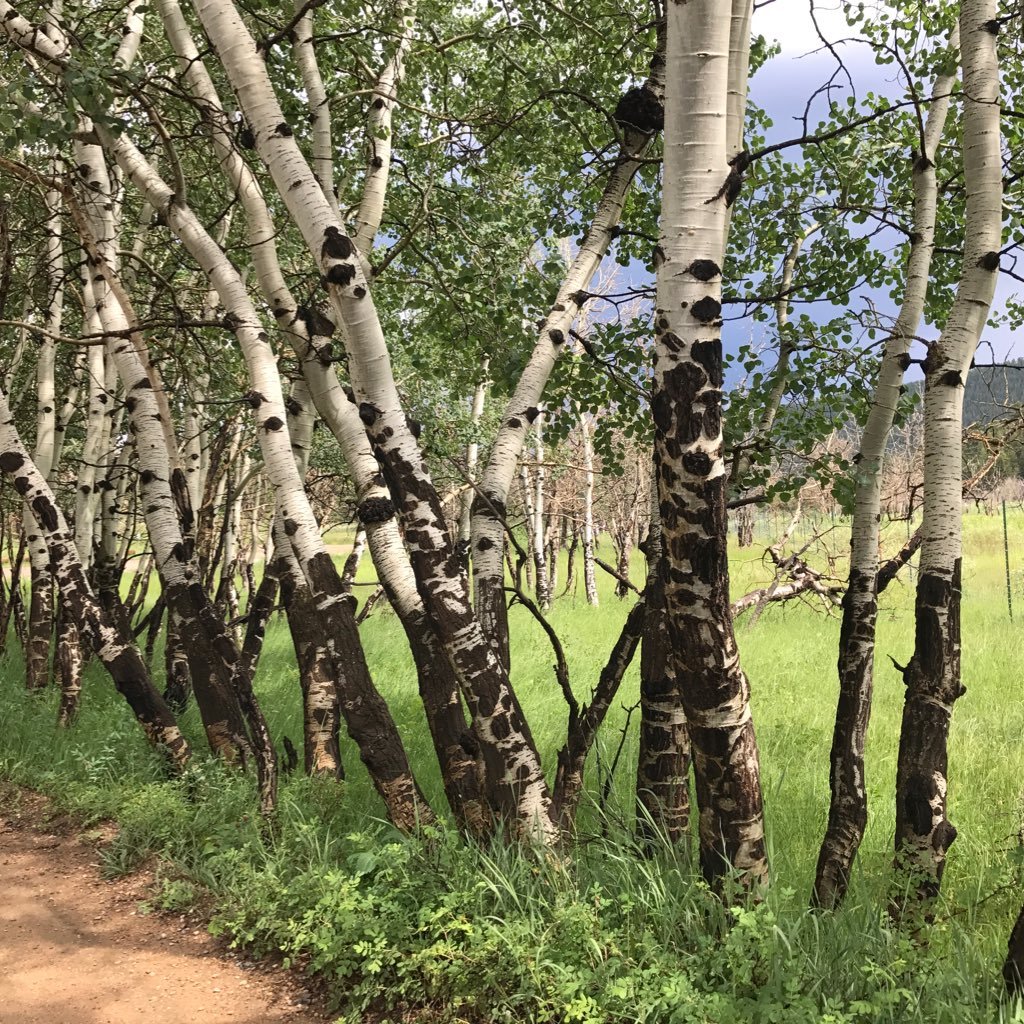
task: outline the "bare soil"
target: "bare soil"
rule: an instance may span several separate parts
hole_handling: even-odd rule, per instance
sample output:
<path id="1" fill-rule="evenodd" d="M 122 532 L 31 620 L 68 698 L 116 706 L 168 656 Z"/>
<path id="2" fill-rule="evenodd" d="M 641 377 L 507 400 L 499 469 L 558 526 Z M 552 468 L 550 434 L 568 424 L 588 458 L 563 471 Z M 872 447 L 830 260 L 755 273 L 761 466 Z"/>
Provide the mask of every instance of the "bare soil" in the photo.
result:
<path id="1" fill-rule="evenodd" d="M 152 890 L 153 876 L 145 872 L 108 882 L 100 874 L 96 841 L 81 837 L 70 823 L 54 820 L 43 798 L 0 789 L 0 1024 L 274 1024 L 317 1024 L 327 1019 L 302 979 L 273 965 L 253 963 L 209 936 L 201 918 L 165 913 L 144 913 L 143 903 Z"/>

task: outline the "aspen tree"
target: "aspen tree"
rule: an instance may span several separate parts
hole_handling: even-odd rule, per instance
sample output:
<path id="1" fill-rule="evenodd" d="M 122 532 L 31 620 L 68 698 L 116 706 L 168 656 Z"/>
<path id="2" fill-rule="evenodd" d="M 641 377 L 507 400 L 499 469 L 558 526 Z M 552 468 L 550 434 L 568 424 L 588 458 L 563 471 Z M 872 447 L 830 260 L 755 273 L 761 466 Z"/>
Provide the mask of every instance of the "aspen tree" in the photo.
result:
<path id="1" fill-rule="evenodd" d="M 730 71 L 730 20 L 722 17 L 721 5 L 707 0 L 692 0 L 667 7 L 667 52 L 662 213 L 658 259 L 654 398 L 652 405 L 663 552 L 658 567 L 673 653 L 672 673 L 689 728 L 700 817 L 700 863 L 705 877 L 715 885 L 733 871 L 744 885 L 757 886 L 768 881 L 759 763 L 749 701 L 749 683 L 740 666 L 729 605 L 725 473 L 722 432 L 721 286 L 727 211 L 736 169 L 729 166 L 727 111 Z"/>
<path id="2" fill-rule="evenodd" d="M 906 690 L 901 730 L 896 785 L 896 866 L 910 872 L 917 896 L 927 899 L 938 894 L 948 850 L 957 834 L 947 815 L 948 737 L 952 706 L 962 694 L 960 624 L 962 535 L 962 417 L 964 384 L 991 307 L 999 267 L 1002 227 L 1002 169 L 996 8 L 994 0 L 962 0 L 959 24 L 963 95 L 963 160 L 966 201 L 963 262 L 955 300 L 939 339 L 930 346 L 925 362 L 924 431 L 924 488 L 921 553 L 915 603 L 915 649 L 903 673 Z"/>
<path id="3" fill-rule="evenodd" d="M 959 41 L 956 30 L 950 40 L 950 60 L 954 67 L 936 77 L 918 153 L 912 154 L 913 200 L 913 232 L 908 258 L 902 305 L 886 345 L 856 464 L 856 484 L 852 525 L 849 581 L 843 601 L 843 616 L 838 663 L 840 687 L 830 764 L 831 801 L 827 828 L 820 851 L 812 899 L 816 906 L 834 907 L 841 903 L 848 887 L 850 870 L 867 825 L 867 792 L 865 778 L 864 745 L 872 699 L 878 580 L 882 462 L 894 420 L 910 346 L 918 330 L 925 304 L 934 242 L 938 189 L 935 165 L 955 79 L 955 52 Z"/>
<path id="4" fill-rule="evenodd" d="M 29 506 L 47 545 L 55 580 L 66 612 L 79 624 L 98 659 L 105 667 L 119 692 L 124 696 L 151 743 L 164 751 L 176 771 L 184 770 L 190 755 L 189 747 L 170 711 L 153 686 L 144 662 L 130 635 L 126 635 L 116 622 L 111 621 L 94 595 L 75 547 L 71 531 L 63 514 L 42 474 L 32 461 L 17 432 L 5 394 L 0 390 L 0 470 L 11 478 L 16 491 Z"/>

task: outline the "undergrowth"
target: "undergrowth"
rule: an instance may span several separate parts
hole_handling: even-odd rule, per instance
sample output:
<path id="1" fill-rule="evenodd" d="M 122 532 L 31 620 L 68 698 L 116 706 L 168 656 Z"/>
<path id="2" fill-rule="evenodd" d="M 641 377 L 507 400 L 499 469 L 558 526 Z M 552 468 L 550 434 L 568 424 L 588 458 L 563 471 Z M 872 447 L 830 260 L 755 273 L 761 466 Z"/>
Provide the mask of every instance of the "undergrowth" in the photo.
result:
<path id="1" fill-rule="evenodd" d="M 87 824 L 113 818 L 120 828 L 101 853 L 108 874 L 128 872 L 145 861 L 158 865 L 152 908 L 179 911 L 200 900 L 215 932 L 258 953 L 275 953 L 324 979 L 345 1022 L 389 1020 L 691 1024 L 1024 1023 L 1024 1011 L 1004 999 L 999 970 L 1010 925 L 1022 900 L 1019 830 L 1024 759 L 1019 739 L 1024 703 L 1006 690 L 1021 655 L 1019 638 L 1005 629 L 998 576 L 990 573 L 982 550 L 964 573 L 973 600 L 965 605 L 965 671 L 971 695 L 954 714 L 952 814 L 961 828 L 934 921 L 915 929 L 894 927 L 885 912 L 891 853 L 891 789 L 901 692 L 881 669 L 868 755 L 873 815 L 846 906 L 835 915 L 807 910 L 809 883 L 827 799 L 827 750 L 834 704 L 835 623 L 801 608 L 766 615 L 755 631 L 740 627 L 740 642 L 755 685 L 755 711 L 764 765 L 773 885 L 762 903 L 725 908 L 695 876 L 690 850 L 664 848 L 643 856 L 629 836 L 630 778 L 622 771 L 606 810 L 584 809 L 579 843 L 551 858 L 498 844 L 484 848 L 466 844 L 443 824 L 415 838 L 402 837 L 385 823 L 358 761 L 348 754 L 348 783 L 293 777 L 282 782 L 278 837 L 266 845 L 258 836 L 252 780 L 198 755 L 185 779 L 168 782 L 124 704 L 94 664 L 88 671 L 81 716 L 71 731 L 54 727 L 56 694 L 28 695 L 16 649 L 0 663 L 0 778 L 43 791 Z M 410 756 L 435 808 L 442 805 L 411 677 L 391 620 L 373 617 L 364 629 L 370 661 L 410 745 Z M 603 594 L 600 612 L 563 603 L 556 607 L 577 686 L 584 692 L 625 608 Z M 546 650 L 524 628 L 513 656 L 519 689 L 548 758 L 562 730 Z M 273 624 L 257 683 L 274 735 L 300 736 L 296 682 L 283 625 Z M 883 609 L 879 651 L 905 654 L 910 587 Z M 623 716 L 616 709 L 603 743 L 608 764 Z M 192 710 L 181 723 L 199 752 L 202 732 Z M 635 674 L 627 679 L 621 703 L 635 699 Z"/>
<path id="2" fill-rule="evenodd" d="M 498 844 L 485 848 L 469 845 L 443 824 L 411 839 L 355 809 L 340 784 L 295 777 L 282 786 L 279 838 L 263 843 L 253 816 L 252 781 L 203 758 L 179 781 L 166 781 L 117 701 L 94 684 L 95 722 L 66 735 L 52 727 L 51 700 L 26 695 L 5 671 L 0 686 L 0 771 L 8 780 L 40 788 L 86 823 L 114 817 L 120 828 L 101 853 L 106 872 L 119 875 L 157 857 L 159 881 L 151 906 L 179 912 L 202 895 L 213 914 L 210 930 L 258 953 L 275 953 L 326 980 L 344 1022 L 398 1020 L 411 1007 L 429 1021 L 639 1022 L 665 1024 L 926 1022 L 1024 1021 L 1020 1010 L 1003 1002 L 996 972 L 997 937 L 945 906 L 925 935 L 894 928 L 880 907 L 859 899 L 837 914 L 812 913 L 797 893 L 778 884 L 762 903 L 725 908 L 694 876 L 689 851 L 666 849 L 644 857 L 624 832 L 590 836 L 562 855 L 542 856 Z"/>

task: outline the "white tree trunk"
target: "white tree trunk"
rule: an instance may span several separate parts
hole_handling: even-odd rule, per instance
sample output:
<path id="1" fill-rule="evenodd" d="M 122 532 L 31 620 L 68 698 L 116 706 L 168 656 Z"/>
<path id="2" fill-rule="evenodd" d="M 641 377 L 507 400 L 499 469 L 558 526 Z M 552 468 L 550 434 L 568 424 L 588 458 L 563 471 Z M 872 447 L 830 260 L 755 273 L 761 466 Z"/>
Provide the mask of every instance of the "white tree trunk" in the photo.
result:
<path id="1" fill-rule="evenodd" d="M 416 12 L 416 0 L 404 0 L 398 4 L 397 15 L 401 28 L 395 51 L 376 81 L 367 119 L 366 139 L 368 151 L 361 200 L 352 237 L 358 251 L 368 258 L 383 216 L 390 166 L 392 147 L 392 119 L 398 89 L 404 74 L 405 61 L 413 40 Z"/>
<path id="2" fill-rule="evenodd" d="M 651 147 L 655 135 L 625 127 L 622 146 L 591 223 L 561 285 L 553 305 L 539 328 L 537 342 L 509 401 L 480 482 L 480 492 L 473 505 L 472 558 L 475 609 L 486 634 L 494 640 L 504 664 L 508 664 L 509 637 L 502 562 L 504 519 L 509 495 L 527 434 L 558 356 L 565 347 L 571 326 L 589 298 L 587 290 L 614 237 L 632 180 Z M 659 42 L 644 89 L 660 100 L 664 87 L 663 34 L 659 31 Z"/>
<path id="3" fill-rule="evenodd" d="M 47 311 L 45 325 L 48 334 L 41 336 L 36 363 L 36 436 L 33 460 L 41 476 L 48 481 L 54 463 L 56 434 L 56 404 L 55 381 L 56 337 L 61 331 L 64 290 L 64 264 L 62 242 L 61 202 L 59 193 L 51 190 L 46 193 L 45 203 L 48 214 L 46 222 L 46 253 Z M 26 658 L 26 684 L 29 689 L 39 689 L 48 685 L 50 677 L 50 653 L 54 622 L 54 586 L 46 540 L 29 507 L 24 505 L 23 522 L 31 572 L 31 591 Z"/>
<path id="4" fill-rule="evenodd" d="M 284 119 L 252 37 L 234 6 L 227 0 L 197 0 L 197 9 L 254 133 L 257 150 L 270 171 L 281 196 L 323 272 L 329 295 L 343 331 L 359 412 L 381 454 L 386 473 L 404 497 L 400 511 L 424 603 L 467 690 L 488 765 L 488 777 L 497 802 L 516 817 L 520 829 L 552 841 L 558 833 L 551 812 L 550 797 L 537 752 L 506 675 L 483 636 L 471 609 L 468 586 L 445 526 L 443 513 L 400 400 L 383 334 L 357 249 L 342 231 Z M 388 501 L 387 517 L 395 511 Z"/>
<path id="5" fill-rule="evenodd" d="M 845 898 L 850 870 L 866 828 L 868 811 L 863 747 L 871 710 L 877 612 L 882 465 L 897 406 L 911 344 L 917 334 L 925 303 L 934 243 L 938 190 L 935 163 L 956 78 L 955 55 L 960 40 L 955 29 L 950 41 L 950 69 L 936 77 L 921 143 L 923 151 L 911 154 L 914 197 L 913 232 L 908 258 L 903 302 L 886 344 L 856 464 L 854 513 L 852 518 L 849 580 L 843 603 L 843 618 L 838 665 L 840 689 L 830 763 L 831 798 L 828 823 L 820 851 L 813 896 L 815 904 L 834 908 Z"/>
<path id="6" fill-rule="evenodd" d="M 474 390 L 471 406 L 471 426 L 475 434 L 466 447 L 466 470 L 468 486 L 461 496 L 459 528 L 459 542 L 468 550 L 471 538 L 471 511 L 475 493 L 474 486 L 477 482 L 477 467 L 479 459 L 479 443 L 475 432 L 479 429 L 483 416 L 489 384 L 488 379 L 489 360 L 485 359 L 481 368 L 481 376 Z"/>
<path id="7" fill-rule="evenodd" d="M 967 374 L 987 319 L 996 286 L 1002 230 L 1002 166 L 1000 142 L 1000 89 L 994 0 L 962 0 L 960 15 L 961 58 L 963 77 L 963 150 L 966 202 L 963 263 L 955 301 L 940 337 L 931 347 L 925 360 L 923 537 L 916 594 L 916 639 L 913 657 L 904 672 L 906 689 L 897 772 L 896 801 L 896 863 L 914 872 L 920 897 L 936 896 L 941 880 L 947 851 L 957 834 L 947 817 L 947 741 L 952 705 L 963 692 L 960 668 L 960 623 L 962 528 L 962 405 Z"/>
<path id="8" fill-rule="evenodd" d="M 579 419 L 584 468 L 583 523 L 583 541 L 582 550 L 586 599 L 591 606 L 598 606 L 599 602 L 596 580 L 594 542 L 594 521 L 593 510 L 594 488 L 594 458 L 592 436 L 592 428 L 585 415 L 580 414 Z"/>
<path id="9" fill-rule="evenodd" d="M 303 0 L 295 0 L 294 5 L 297 14 L 302 8 L 307 8 L 297 22 L 293 31 L 295 60 L 299 68 L 306 94 L 312 133 L 312 167 L 323 193 L 340 221 L 341 217 L 335 183 L 330 104 L 319 67 L 313 41 L 314 10 Z"/>
<path id="10" fill-rule="evenodd" d="M 153 687 L 144 663 L 132 640 L 108 619 L 92 591 L 74 545 L 71 531 L 44 478 L 30 458 L 17 433 L 5 393 L 0 392 L 0 471 L 12 477 L 15 489 L 30 507 L 46 538 L 55 577 L 66 610 L 85 631 L 98 658 L 110 674 L 118 690 L 125 697 L 151 743 L 164 750 L 176 769 L 183 770 L 190 755 L 188 745 L 169 710 Z"/>
<path id="11" fill-rule="evenodd" d="M 532 536 L 532 550 L 535 574 L 535 589 L 538 606 L 543 610 L 549 609 L 551 604 L 551 592 L 546 555 L 547 519 L 545 509 L 545 489 L 546 475 L 543 427 L 544 412 L 540 411 L 535 422 L 535 470 L 533 479 Z"/>
<path id="12" fill-rule="evenodd" d="M 721 275 L 724 258 L 727 178 L 730 174 L 726 116 L 730 78 L 729 23 L 713 0 L 668 5 L 665 134 L 660 262 L 657 268 L 656 355 L 653 409 L 663 547 L 660 569 L 671 645 L 669 673 L 690 725 L 700 816 L 700 860 L 706 878 L 716 884 L 732 870 L 748 885 L 760 885 L 768 878 L 758 757 L 749 702 L 749 684 L 740 666 L 729 607 L 727 533 L 722 427 Z"/>

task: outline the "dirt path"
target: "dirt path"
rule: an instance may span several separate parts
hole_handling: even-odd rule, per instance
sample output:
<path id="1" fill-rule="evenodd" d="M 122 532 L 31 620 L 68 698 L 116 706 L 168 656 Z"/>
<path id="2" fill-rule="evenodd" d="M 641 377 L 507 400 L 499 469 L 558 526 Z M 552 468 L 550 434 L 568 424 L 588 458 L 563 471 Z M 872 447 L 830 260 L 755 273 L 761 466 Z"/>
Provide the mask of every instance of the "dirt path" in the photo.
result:
<path id="1" fill-rule="evenodd" d="M 256 967 L 240 957 L 227 955 L 201 924 L 178 915 L 140 915 L 139 906 L 149 884 L 144 875 L 107 883 L 98 873 L 96 849 L 76 835 L 53 834 L 33 827 L 31 808 L 20 816 L 0 809 L 0 1024 L 275 1024 L 312 1024 L 326 1020 L 308 1006 L 311 996 L 294 977 L 272 967 Z"/>

